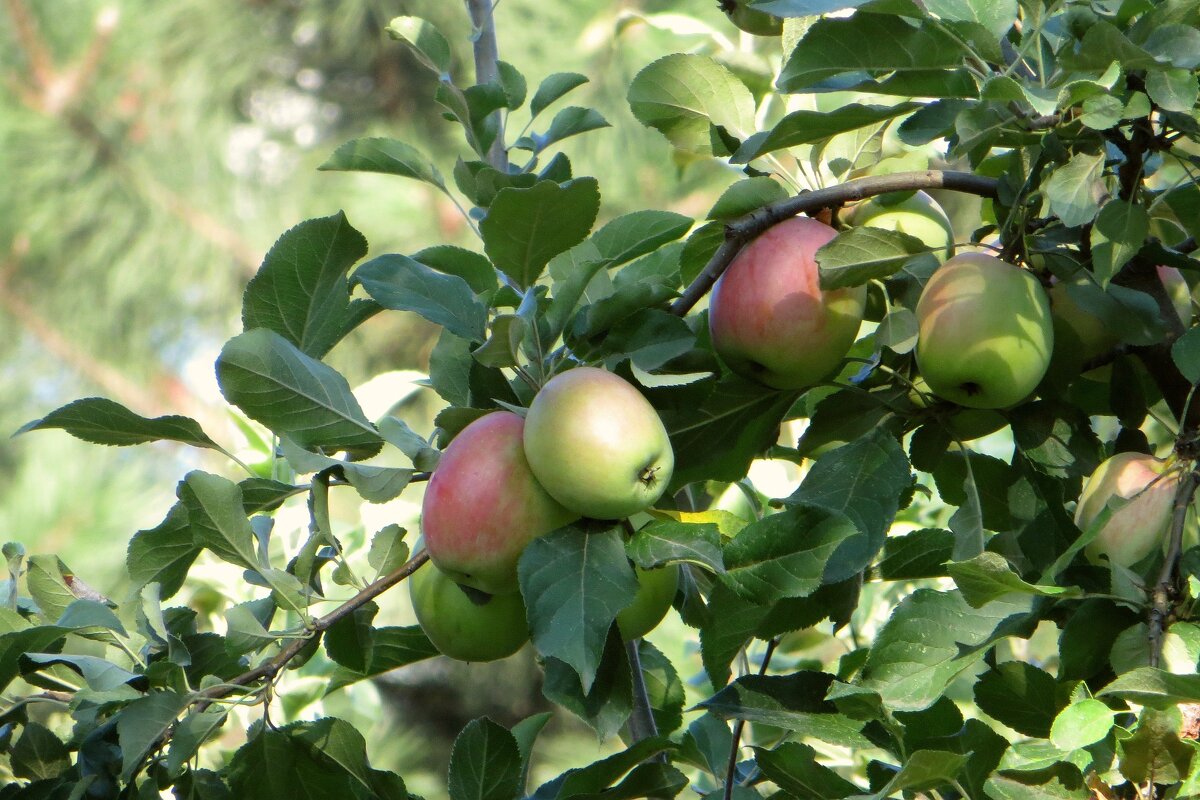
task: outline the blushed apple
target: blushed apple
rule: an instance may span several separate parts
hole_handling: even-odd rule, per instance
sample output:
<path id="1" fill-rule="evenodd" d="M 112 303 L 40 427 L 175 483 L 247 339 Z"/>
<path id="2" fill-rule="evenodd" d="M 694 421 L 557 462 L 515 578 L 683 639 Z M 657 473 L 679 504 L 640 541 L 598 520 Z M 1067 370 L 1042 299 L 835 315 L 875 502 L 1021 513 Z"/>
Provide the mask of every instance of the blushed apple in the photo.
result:
<path id="1" fill-rule="evenodd" d="M 510 411 L 497 411 L 479 418 L 463 429 L 445 450 L 427 486 L 423 502 L 421 525 L 426 547 L 434 564 L 457 582 L 490 594 L 504 594 L 518 591 L 516 563 L 528 542 L 579 517 L 554 500 L 536 479 L 526 459 L 523 442 L 524 420 Z"/>
<path id="2" fill-rule="evenodd" d="M 652 506 L 664 492 L 673 474 L 674 454 L 666 429 L 654 408 L 636 388 L 617 375 L 601 369 L 581 366 L 555 376 L 542 387 L 528 409 L 524 429 L 524 451 L 533 474 L 549 495 L 575 514 L 598 519 L 621 519 Z"/>
<path id="3" fill-rule="evenodd" d="M 635 568 L 639 588 L 631 604 L 619 612 L 616 619 L 622 637 L 626 640 L 642 637 L 658 626 L 670 608 L 677 591 L 679 571 L 678 564 L 670 564 L 658 568 L 647 570 Z"/>
<path id="4" fill-rule="evenodd" d="M 908 234 L 920 240 L 942 260 L 953 257 L 955 237 L 952 225 L 946 213 L 934 199 L 923 191 L 917 191 L 898 202 L 888 203 L 886 196 L 871 198 L 856 206 L 847 218 L 847 222 L 856 227 L 874 227 Z"/>
<path id="5" fill-rule="evenodd" d="M 862 320 L 866 296 L 866 286 L 824 291 L 820 288 L 815 252 L 837 234 L 833 228 L 809 217 L 797 217 L 777 223 L 745 247 L 715 284 L 710 301 L 709 324 L 713 347 L 732 371 L 778 389 L 801 389 L 815 384 L 835 371 L 855 340 Z"/>
<path id="6" fill-rule="evenodd" d="M 917 304 L 918 334 L 916 357 L 921 373 L 932 390 L 940 397 L 970 408 L 1000 409 L 1011 406 L 1028 397 L 1044 376 L 1050 361 L 1054 339 L 1048 299 L 1038 280 L 1031 273 L 986 254 L 972 253 L 955 256 L 939 267 L 927 283 Z"/>
<path id="7" fill-rule="evenodd" d="M 1106 507 L 1112 498 L 1122 498 L 1129 501 L 1112 511 L 1107 521 L 1085 549 L 1085 556 L 1094 563 L 1103 563 L 1103 558 L 1120 566 L 1129 567 L 1144 559 L 1163 542 L 1170 525 L 1175 492 L 1179 481 L 1178 474 L 1166 474 L 1167 463 L 1147 454 L 1127 452 L 1117 454 L 1102 462 L 1084 486 L 1076 509 L 1075 523 L 1084 532 Z"/>
<path id="8" fill-rule="evenodd" d="M 512 655 L 529 639 L 525 607 L 520 593 L 489 595 L 478 593 L 472 597 L 431 562 L 420 568 L 408 578 L 410 596 L 417 619 L 422 629 L 440 653 L 454 659 L 472 662 L 492 661 Z"/>

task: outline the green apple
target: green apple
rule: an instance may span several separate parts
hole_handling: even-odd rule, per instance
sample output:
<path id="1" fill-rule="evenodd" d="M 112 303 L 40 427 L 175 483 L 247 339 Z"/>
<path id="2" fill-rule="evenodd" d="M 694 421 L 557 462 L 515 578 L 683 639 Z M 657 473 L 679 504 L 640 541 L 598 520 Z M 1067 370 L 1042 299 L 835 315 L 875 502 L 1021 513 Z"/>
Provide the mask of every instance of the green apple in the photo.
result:
<path id="1" fill-rule="evenodd" d="M 1115 497 L 1129 501 L 1112 511 L 1107 521 L 1085 549 L 1085 554 L 1091 562 L 1101 564 L 1105 558 L 1112 563 L 1128 568 L 1145 558 L 1163 542 L 1170 525 L 1175 492 L 1180 479 L 1178 473 L 1167 474 L 1167 462 L 1142 453 L 1125 452 L 1117 454 L 1101 463 L 1085 485 L 1079 499 L 1075 516 L 1076 526 L 1085 531 Z"/>
<path id="2" fill-rule="evenodd" d="M 824 291 L 820 287 L 815 252 L 837 235 L 833 228 L 809 217 L 796 217 L 774 225 L 744 248 L 714 285 L 710 301 L 709 324 L 713 347 L 732 371 L 778 389 L 797 389 L 811 386 L 835 372 L 856 338 L 863 316 L 867 291 L 865 286 Z"/>
<path id="3" fill-rule="evenodd" d="M 854 208 L 847 217 L 847 222 L 854 227 L 874 227 L 909 234 L 920 240 L 942 260 L 953 257 L 955 237 L 950 220 L 939 204 L 925 192 L 917 191 L 898 202 L 887 202 L 887 196 L 875 197 L 865 201 Z"/>
<path id="4" fill-rule="evenodd" d="M 434 564 L 457 582 L 491 594 L 504 594 L 518 591 L 516 564 L 528 541 L 572 522 L 579 517 L 554 500 L 534 477 L 525 456 L 523 437 L 525 423 L 518 414 L 499 410 L 479 418 L 463 429 L 444 451 L 424 493 L 421 527 L 426 547 Z"/>
<path id="5" fill-rule="evenodd" d="M 679 571 L 678 564 L 671 564 L 648 570 L 634 568 L 640 586 L 631 604 L 619 612 L 616 620 L 622 636 L 625 640 L 640 638 L 656 628 L 663 619 L 670 608 L 677 591 Z"/>
<path id="6" fill-rule="evenodd" d="M 1009 407 L 1025 399 L 1037 386 L 1049 366 L 1054 339 L 1048 299 L 1038 280 L 1031 273 L 986 254 L 972 253 L 955 256 L 939 267 L 927 283 L 917 304 L 918 334 L 916 357 L 921 373 L 932 390 L 939 396 L 966 407 L 996 409 Z"/>
<path id="7" fill-rule="evenodd" d="M 781 18 L 750 7 L 750 0 L 722 0 L 719 4 L 722 10 L 739 29 L 751 34 L 761 36 L 778 36 L 782 34 L 783 22 Z"/>
<path id="8" fill-rule="evenodd" d="M 473 662 L 493 661 L 514 654 L 529 638 L 525 608 L 520 593 L 489 595 L 477 592 L 471 595 L 440 570 L 431 562 L 418 570 L 408 578 L 410 596 L 417 619 L 423 631 L 440 653 L 454 659 Z"/>
<path id="9" fill-rule="evenodd" d="M 529 407 L 524 426 L 524 452 L 533 475 L 550 496 L 577 515 L 598 519 L 622 519 L 652 506 L 666 490 L 673 472 L 674 454 L 668 435 L 656 411 L 637 389 L 619 376 L 601 369 L 582 366 L 554 377 L 540 390 Z"/>

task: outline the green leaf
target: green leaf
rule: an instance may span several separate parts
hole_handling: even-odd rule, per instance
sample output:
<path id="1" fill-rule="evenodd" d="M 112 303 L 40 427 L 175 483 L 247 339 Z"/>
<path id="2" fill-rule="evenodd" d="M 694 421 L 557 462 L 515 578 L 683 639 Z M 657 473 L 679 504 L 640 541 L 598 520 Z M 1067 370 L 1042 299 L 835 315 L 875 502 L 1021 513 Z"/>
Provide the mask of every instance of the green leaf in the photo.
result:
<path id="1" fill-rule="evenodd" d="M 116 729 L 122 755 L 121 771 L 123 780 L 128 781 L 136 768 L 140 766 L 153 747 L 165 734 L 188 704 L 187 698 L 173 692 L 159 691 L 124 706 L 117 718 Z"/>
<path id="2" fill-rule="evenodd" d="M 28 558 L 26 574 L 26 584 L 30 594 L 46 619 L 58 619 L 77 598 L 65 579 L 70 570 L 57 556 L 47 555 L 35 555 Z"/>
<path id="3" fill-rule="evenodd" d="M 491 335 L 482 346 L 473 351 L 472 355 L 481 365 L 499 368 L 517 366 L 520 362 L 520 346 L 528 331 L 526 320 L 516 315 L 503 314 L 496 317 L 491 325 Z"/>
<path id="4" fill-rule="evenodd" d="M 757 604 L 765 604 L 791 597 L 803 597 L 815 591 L 821 584 L 828 560 L 843 542 L 858 533 L 852 521 L 845 515 L 835 511 L 807 505 L 795 505 L 780 513 L 772 514 L 742 530 L 724 549 L 725 572 L 721 577 L 721 581 L 746 599 Z"/>
<path id="5" fill-rule="evenodd" d="M 539 153 L 551 145 L 570 137 L 594 130 L 611 127 L 605 118 L 594 109 L 575 106 L 569 106 L 559 111 L 544 134 L 532 134 L 518 140 L 513 147 Z"/>
<path id="6" fill-rule="evenodd" d="M 925 0 L 925 7 L 928 12 L 946 21 L 969 22 L 976 23 L 987 29 L 995 39 L 1001 39 L 1007 34 L 1018 16 L 1018 0 Z"/>
<path id="7" fill-rule="evenodd" d="M 533 540 L 522 554 L 518 564 L 518 574 L 534 645 L 542 657 L 554 657 L 571 666 L 579 675 L 583 692 L 590 692 L 603 653 L 605 640 L 618 612 L 631 603 L 638 583 L 627 559 L 618 529 L 586 533 L 571 525 Z"/>
<path id="8" fill-rule="evenodd" d="M 627 720 L 633 708 L 632 676 L 629 661 L 619 634 L 611 630 L 606 639 L 602 656 L 590 687 L 586 692 L 574 667 L 556 658 L 546 658 L 543 665 L 544 675 L 542 691 L 547 699 L 576 715 L 591 727 L 601 741 L 617 733 Z"/>
<path id="9" fill-rule="evenodd" d="M 1087 800 L 1094 796 L 1086 788 L 1070 789 L 1061 782 L 1057 776 L 1041 784 L 1027 783 L 1000 773 L 988 777 L 984 785 L 987 795 L 995 800 Z"/>
<path id="10" fill-rule="evenodd" d="M 800 110 L 789 113 L 770 130 L 752 135 L 744 142 L 731 159 L 731 163 L 739 164 L 748 163 L 770 152 L 800 145 L 816 143 L 840 134 L 875 125 L 909 113 L 922 107 L 920 103 L 910 102 L 892 106 L 866 105 L 851 103 L 831 111 Z"/>
<path id="11" fill-rule="evenodd" d="M 325 718 L 312 721 L 296 722 L 281 728 L 257 727 L 257 734 L 234 754 L 226 769 L 234 795 L 238 797 L 286 797 L 316 800 L 315 798 L 372 796 L 372 773 L 367 762 L 365 740 L 353 726 L 340 719 Z"/>
<path id="12" fill-rule="evenodd" d="M 256 651 L 277 641 L 278 637 L 268 630 L 277 607 L 273 599 L 268 597 L 233 605 L 226 609 L 225 616 L 227 625 L 226 648 L 231 655 L 240 655 Z"/>
<path id="13" fill-rule="evenodd" d="M 1088 746 L 1103 739 L 1113 727 L 1115 712 L 1099 700 L 1086 699 L 1067 706 L 1055 717 L 1050 733 L 1050 741 L 1061 750 L 1069 751 Z"/>
<path id="14" fill-rule="evenodd" d="M 1200 383 L 1200 328 L 1191 328 L 1172 344 L 1171 351 L 1172 359 L 1182 375 L 1192 384 Z"/>
<path id="15" fill-rule="evenodd" d="M 414 312 L 431 322 L 441 326 L 451 333 L 472 342 L 483 342 L 488 309 L 475 295 L 467 281 L 458 276 L 439 272 L 412 258 L 398 254 L 386 254 L 371 260 L 356 270 L 353 276 L 353 282 L 362 286 L 375 301 L 385 308 L 392 310 Z"/>
<path id="16" fill-rule="evenodd" d="M 70 668 L 82 676 L 90 689 L 99 692 L 107 692 L 142 677 L 100 657 L 84 655 L 68 655 L 26 652 L 22 658 L 33 664 L 45 667 L 62 664 Z M 35 667 L 33 671 L 37 671 L 40 667 Z"/>
<path id="17" fill-rule="evenodd" d="M 861 81 L 860 75 L 879 77 L 892 72 L 902 78 L 907 75 L 936 74 L 940 70 L 960 69 L 965 53 L 959 41 L 942 27 L 931 22 L 911 26 L 886 16 L 860 12 L 848 18 L 828 18 L 818 21 L 809 29 L 786 62 L 777 82 L 780 91 L 792 93 L 835 86 L 850 89 Z M 837 81 L 846 72 L 850 80 Z M 911 91 L 910 96 L 920 96 L 923 92 Z M 880 31 L 888 31 L 888 36 L 880 36 Z"/>
<path id="18" fill-rule="evenodd" d="M 923 242 L 909 234 L 872 227 L 868 226 L 847 229 L 818 249 L 816 256 L 820 272 L 821 289 L 828 290 L 861 285 L 873 280 L 890 277 L 901 270 L 918 254 L 924 253 L 923 259 L 937 261 Z"/>
<path id="19" fill-rule="evenodd" d="M 189 713 L 178 723 L 172 734 L 166 762 L 168 772 L 172 775 L 178 775 L 186 764 L 199 752 L 199 748 L 209 739 L 219 732 L 229 714 L 225 708 L 218 706 L 208 708 L 202 711 Z"/>
<path id="20" fill-rule="evenodd" d="M 506 98 L 505 106 L 509 111 L 518 109 L 523 105 L 527 94 L 528 85 L 525 78 L 516 67 L 506 61 L 498 61 L 498 79 Z"/>
<path id="21" fill-rule="evenodd" d="M 34 430 L 58 428 L 81 440 L 97 444 L 124 446 L 164 440 L 180 442 L 198 447 L 219 450 L 219 446 L 205 434 L 196 421 L 187 417 L 174 415 L 146 418 L 136 414 L 118 403 L 104 398 L 93 397 L 77 400 L 21 427 L 14 436 Z"/>
<path id="22" fill-rule="evenodd" d="M 26 628 L 0 634 L 0 690 L 4 689 L 19 673 L 19 659 L 25 652 L 36 652 L 47 648 L 56 643 L 70 633 L 69 629 L 46 625 Z"/>
<path id="23" fill-rule="evenodd" d="M 918 322 L 915 314 L 907 308 L 901 306 L 897 306 L 892 308 L 880 323 L 876 331 L 876 341 L 879 347 L 886 347 L 901 355 L 911 352 L 916 346 L 919 330 Z"/>
<path id="24" fill-rule="evenodd" d="M 330 677 L 325 695 L 364 679 L 439 655 L 436 649 L 417 625 L 402 627 L 372 628 L 371 643 L 366 669 L 361 672 L 343 668 L 336 669 Z"/>
<path id="25" fill-rule="evenodd" d="M 1082 593 L 1078 587 L 1067 587 L 1034 585 L 1022 580 L 1002 555 L 991 552 L 985 552 L 969 560 L 950 563 L 947 567 L 948 574 L 953 578 L 967 603 L 974 608 L 979 608 L 992 601 L 1014 593 L 1066 598 L 1079 597 Z"/>
<path id="26" fill-rule="evenodd" d="M 576 73 L 563 72 L 561 73 L 553 73 L 542 80 L 530 103 L 531 118 L 537 117 L 548 106 L 574 89 L 590 81 L 586 76 Z"/>
<path id="27" fill-rule="evenodd" d="M 928 707 L 939 697 L 954 678 L 977 663 L 983 654 L 978 648 L 1010 624 L 1022 622 L 1030 607 L 1028 596 L 996 601 L 973 610 L 957 592 L 940 592 L 920 588 L 901 602 L 878 634 L 862 671 L 861 685 L 878 692 L 889 707 L 901 711 L 917 711 Z"/>
<path id="28" fill-rule="evenodd" d="M 912 477 L 907 459 L 895 437 L 883 428 L 877 428 L 868 435 L 819 457 L 799 488 L 784 501 L 788 504 L 815 507 L 847 518 L 856 530 L 829 560 L 824 577 L 825 582 L 832 583 L 848 579 L 871 563 L 881 548 L 899 506 L 900 496 L 912 486 Z"/>
<path id="29" fill-rule="evenodd" d="M 1200 703 L 1200 675 L 1175 675 L 1160 669 L 1149 667 L 1140 667 L 1119 676 L 1098 692 L 1097 696 L 1115 697 L 1155 708 L 1164 708 L 1180 703 Z"/>
<path id="30" fill-rule="evenodd" d="M 350 140 L 341 145 L 318 169 L 329 171 L 348 171 L 371 172 L 395 175 L 429 183 L 445 192 L 446 188 L 441 174 L 428 158 L 415 148 L 403 142 L 388 138 L 373 137 Z"/>
<path id="31" fill-rule="evenodd" d="M 770 612 L 770 606 L 757 605 L 741 596 L 723 582 L 715 582 L 707 598 L 707 605 L 699 634 L 702 664 L 711 684 L 715 687 L 721 687 L 728 683 L 731 677 L 730 664 L 758 633 L 760 627 Z"/>
<path id="32" fill-rule="evenodd" d="M 348 223 L 343 212 L 328 217 L 308 220 L 285 232 L 271 248 L 258 271 L 248 284 L 243 298 L 242 321 L 245 332 L 260 328 L 275 331 L 309 356 L 319 359 L 352 330 L 378 309 L 368 301 L 350 301 L 347 275 L 349 268 L 367 253 L 367 240 Z"/>
<path id="33" fill-rule="evenodd" d="M 683 561 L 698 564 L 715 573 L 722 573 L 724 569 L 718 526 L 714 523 L 693 524 L 672 520 L 657 520 L 648 524 L 636 532 L 625 545 L 626 554 L 641 568 L 650 569 L 667 563 Z"/>
<path id="34" fill-rule="evenodd" d="M 243 410 L 248 416 L 280 434 L 287 434 L 303 447 L 346 451 L 355 456 L 368 456 L 378 452 L 382 444 L 379 434 L 366 418 L 344 377 L 330 367 L 307 356 L 280 335 L 264 328 L 241 334 L 227 342 L 217 361 L 217 375 L 221 390 L 226 399 Z"/>
<path id="35" fill-rule="evenodd" d="M 878 566 L 880 577 L 885 580 L 909 580 L 947 575 L 945 564 L 950 560 L 953 543 L 953 534 L 945 529 L 925 528 L 902 535 L 889 536 L 885 541 L 882 558 Z"/>
<path id="36" fill-rule="evenodd" d="M 189 472 L 176 490 L 181 503 L 186 510 L 195 543 L 209 550 L 226 562 L 252 570 L 259 570 L 266 566 L 258 563 L 253 530 L 243 511 L 241 491 L 237 485 L 225 478 L 200 471 Z"/>
<path id="37" fill-rule="evenodd" d="M 682 724 L 685 699 L 684 685 L 675 668 L 667 656 L 646 639 L 640 639 L 638 645 L 639 659 L 648 696 L 658 732 L 662 735 L 667 735 L 679 729 Z"/>
<path id="38" fill-rule="evenodd" d="M 642 124 L 660 131 L 677 149 L 702 155 L 722 155 L 727 151 L 713 127 L 723 127 L 731 136 L 741 139 L 755 130 L 754 101 L 749 89 L 734 73 L 708 56 L 685 54 L 672 54 L 655 61 L 639 72 L 630 85 L 627 98 L 634 115 Z"/>
<path id="39" fill-rule="evenodd" d="M 897 792 L 930 789 L 944 785 L 954 780 L 967 761 L 969 756 L 940 750 L 919 750 L 910 754 L 902 767 L 880 790 L 869 796 L 875 800 L 882 800 Z"/>
<path id="40" fill-rule="evenodd" d="M 656 370 L 675 358 L 690 352 L 696 347 L 697 337 L 684 319 L 658 308 L 644 308 L 631 315 L 612 328 L 604 338 L 600 350 L 606 353 L 612 353 L 618 362 L 627 358 L 639 369 L 649 372 Z"/>
<path id="41" fill-rule="evenodd" d="M 448 80 L 451 66 L 451 49 L 445 37 L 431 24 L 422 18 L 411 16 L 399 16 L 392 19 L 385 30 L 394 39 L 404 43 L 420 63 L 432 72 L 441 80 Z"/>
<path id="42" fill-rule="evenodd" d="M 386 526 L 376 533 L 372 538 L 367 557 L 369 565 L 376 570 L 376 578 L 389 574 L 404 564 L 408 560 L 410 549 L 403 539 L 407 533 L 405 529 L 393 523 Z"/>
<path id="43" fill-rule="evenodd" d="M 1186 69 L 1171 69 L 1151 72 L 1146 76 L 1146 90 L 1151 100 L 1167 111 L 1191 112 L 1200 96 L 1200 91 L 1194 71 Z"/>
<path id="44" fill-rule="evenodd" d="M 480 226 L 485 251 L 493 263 L 523 290 L 536 282 L 551 259 L 583 241 L 590 231 L 598 213 L 600 198 L 597 180 L 593 178 L 579 178 L 562 185 L 550 180 L 542 180 L 529 189 L 505 188 L 498 192 Z"/>
<path id="45" fill-rule="evenodd" d="M 607 268 L 618 266 L 652 252 L 670 242 L 677 240 L 689 231 L 693 222 L 689 217 L 669 211 L 645 210 L 621 215 L 606 223 L 590 237 L 604 261 Z"/>
<path id="46" fill-rule="evenodd" d="M 326 651 L 331 659 L 338 664 L 356 673 L 366 673 L 373 650 L 374 634 L 371 623 L 378 611 L 376 603 L 370 602 L 334 623 L 326 632 L 323 642 Z"/>
<path id="47" fill-rule="evenodd" d="M 13 744 L 9 753 L 12 775 L 19 778 L 37 780 L 47 780 L 59 777 L 70 768 L 70 752 L 66 745 L 49 729 L 37 722 L 29 721 L 24 724 L 20 737 Z"/>
<path id="48" fill-rule="evenodd" d="M 975 701 L 982 711 L 1021 734 L 1036 738 L 1047 738 L 1050 734 L 1052 723 L 1061 706 L 1054 677 L 1032 665 L 1016 661 L 1010 661 L 998 665 L 980 677 L 973 688 Z"/>
<path id="49" fill-rule="evenodd" d="M 1142 784 L 1149 782 L 1164 784 L 1174 784 L 1189 774 L 1191 765 L 1195 762 L 1195 748 L 1191 741 L 1182 741 L 1180 733 L 1186 729 L 1181 709 L 1171 708 L 1163 711 L 1152 709 L 1143 709 L 1139 715 L 1137 727 L 1132 736 L 1118 738 L 1119 765 L 1121 774 L 1129 780 Z M 1179 797 L 1192 796 L 1185 786 L 1179 789 Z"/>
<path id="50" fill-rule="evenodd" d="M 496 290 L 498 281 L 495 269 L 483 254 L 452 245 L 436 245 L 420 250 L 412 255 L 413 259 L 440 272 L 450 275 L 455 275 L 465 280 L 476 295 Z"/>
<path id="51" fill-rule="evenodd" d="M 448 792 L 451 800 L 510 800 L 521 795 L 521 756 L 516 740 L 508 730 L 487 718 L 479 718 L 468 723 L 455 739 L 451 752 L 448 776 Z"/>
<path id="52" fill-rule="evenodd" d="M 697 705 L 724 719 L 733 718 L 787 728 L 798 736 L 808 737 L 839 746 L 854 748 L 871 747 L 862 732 L 863 722 L 850 719 L 839 712 L 833 703 L 823 699 L 834 677 L 820 672 L 801 671 L 785 676 L 744 676 Z"/>
<path id="53" fill-rule="evenodd" d="M 724 191 L 710 210 L 707 216 L 708 220 L 723 220 L 737 218 L 771 203 L 785 199 L 789 193 L 776 179 L 766 176 L 748 178 L 734 183 Z"/>
<path id="54" fill-rule="evenodd" d="M 553 716 L 552 712 L 540 712 L 524 719 L 513 726 L 511 732 L 517 744 L 520 753 L 521 763 L 521 773 L 518 785 L 519 792 L 524 796 L 526 789 L 528 774 L 534 744 L 538 736 L 546 724 Z"/>
<path id="55" fill-rule="evenodd" d="M 858 787 L 848 781 L 829 768 L 817 762 L 815 750 L 810 746 L 796 742 L 784 742 L 772 750 L 759 747 L 754 748 L 756 764 L 766 777 L 790 795 L 801 800 L 823 800 L 848 797 L 859 793 Z"/>
<path id="56" fill-rule="evenodd" d="M 602 791 L 645 761 L 674 746 L 664 737 L 651 737 L 634 743 L 624 750 L 580 768 L 571 769 L 543 785 L 531 796 L 531 800 L 564 800 L 575 797 L 597 800 L 610 797 Z M 612 796 L 614 800 L 623 797 L 636 797 L 640 795 L 618 794 Z"/>
<path id="57" fill-rule="evenodd" d="M 751 461 L 777 440 L 779 426 L 795 398 L 795 393 L 766 391 L 759 385 L 737 377 L 729 377 L 716 382 L 692 384 L 677 390 L 664 392 L 664 404 L 671 402 L 670 408 L 657 404 L 669 434 L 676 458 L 676 466 L 669 492 L 695 481 L 710 480 L 734 482 L 744 477 Z"/>
<path id="58" fill-rule="evenodd" d="M 1106 286 L 1122 267 L 1141 249 L 1150 231 L 1150 219 L 1145 209 L 1139 205 L 1120 200 L 1111 200 L 1101 209 L 1090 234 L 1094 273 L 1101 286 Z"/>
<path id="59" fill-rule="evenodd" d="M 1101 178 L 1105 160 L 1103 154 L 1093 155 L 1080 153 L 1073 156 L 1067 164 L 1054 170 L 1044 184 L 1045 207 L 1042 213 L 1055 215 L 1068 227 L 1080 226 L 1094 219 L 1099 209 L 1099 201 L 1105 192 Z"/>

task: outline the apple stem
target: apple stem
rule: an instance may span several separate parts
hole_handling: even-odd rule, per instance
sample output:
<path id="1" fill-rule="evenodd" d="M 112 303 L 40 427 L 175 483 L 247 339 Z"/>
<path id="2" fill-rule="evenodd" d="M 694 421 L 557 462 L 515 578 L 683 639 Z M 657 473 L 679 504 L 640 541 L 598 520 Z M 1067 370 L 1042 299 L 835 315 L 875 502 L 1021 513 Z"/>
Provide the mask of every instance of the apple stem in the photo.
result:
<path id="1" fill-rule="evenodd" d="M 1164 635 L 1167 628 L 1172 606 L 1177 594 L 1178 570 L 1182 548 L 1182 540 L 1187 514 L 1197 488 L 1198 480 L 1194 467 L 1189 466 L 1175 493 L 1168 551 L 1152 594 L 1152 606 L 1148 620 L 1149 663 L 1150 667 L 1159 667 L 1164 643 Z"/>
<path id="2" fill-rule="evenodd" d="M 997 197 L 998 183 L 996 179 L 960 171 L 927 170 L 865 177 L 817 190 L 807 191 L 762 207 L 727 223 L 725 227 L 725 239 L 701 272 L 670 307 L 670 312 L 683 317 L 706 294 L 743 247 L 760 234 L 777 223 L 805 212 L 812 212 L 891 192 L 938 188 L 993 198 Z"/>

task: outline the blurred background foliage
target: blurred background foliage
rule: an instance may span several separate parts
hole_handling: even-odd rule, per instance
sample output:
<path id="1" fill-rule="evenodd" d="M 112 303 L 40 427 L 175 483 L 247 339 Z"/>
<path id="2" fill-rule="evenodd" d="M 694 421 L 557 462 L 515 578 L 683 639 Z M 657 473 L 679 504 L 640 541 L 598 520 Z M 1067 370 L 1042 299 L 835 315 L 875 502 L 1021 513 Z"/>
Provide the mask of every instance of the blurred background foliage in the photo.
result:
<path id="1" fill-rule="evenodd" d="M 76 397 L 103 395 L 146 415 L 189 413 L 223 443 L 239 449 L 250 442 L 218 393 L 211 366 L 221 344 L 240 329 L 240 292 L 273 241 L 292 224 L 342 209 L 371 242 L 371 253 L 410 252 L 444 241 L 479 248 L 456 207 L 427 186 L 381 176 L 319 172 L 315 169 L 342 142 L 358 136 L 386 135 L 411 143 L 430 155 L 447 177 L 463 147 L 432 106 L 432 82 L 383 31 L 392 16 L 423 15 L 445 32 L 457 49 L 456 83 L 471 83 L 469 25 L 462 4 L 443 0 L 2 0 L 0 14 L 0 360 L 8 400 L 0 408 L 0 428 L 9 431 Z M 597 108 L 614 126 L 563 144 L 578 174 L 602 177 L 602 219 L 640 208 L 668 208 L 698 217 L 739 173 L 711 164 L 689 167 L 672 161 L 666 140 L 633 120 L 624 97 L 636 71 L 667 52 L 698 51 L 720 54 L 747 76 L 783 54 L 778 40 L 741 36 L 708 0 L 574 0 L 569 3 L 501 0 L 496 9 L 501 57 L 519 67 L 533 88 L 549 72 L 579 71 L 592 79 L 571 101 Z M 163 444 L 123 450 L 87 445 L 58 432 L 0 440 L 0 530 L 33 553 L 55 552 L 89 584 L 114 597 L 123 596 L 125 544 L 136 528 L 155 525 L 171 504 L 175 481 L 192 467 L 224 468 L 190 451 Z M 500 665 L 468 666 L 439 659 L 320 701 L 324 686 L 313 686 L 312 707 L 284 709 L 288 715 L 334 714 L 348 718 L 367 733 L 376 765 L 399 770 L 417 793 L 440 796 L 450 740 L 469 719 L 487 713 L 506 725 L 546 707 L 529 649 Z M 384 371 L 424 371 L 436 331 L 414 316 L 380 314 L 336 350 L 331 360 L 356 385 Z M 560 714 L 544 744 L 534 782 L 594 758 L 599 746 L 589 732 Z M 375 385 L 374 415 L 403 400 L 409 424 L 428 433 L 439 401 L 403 373 Z M 180 596 L 218 630 L 239 578 L 213 563 L 203 579 Z M 340 508 L 341 536 L 360 541 L 387 521 L 415 524 L 414 499 L 397 508 Z M 676 658 L 686 637 L 675 615 L 652 639 Z M 396 591 L 380 614 L 411 622 L 406 603 Z M 518 130 L 527 118 L 519 111 L 509 123 Z"/>

